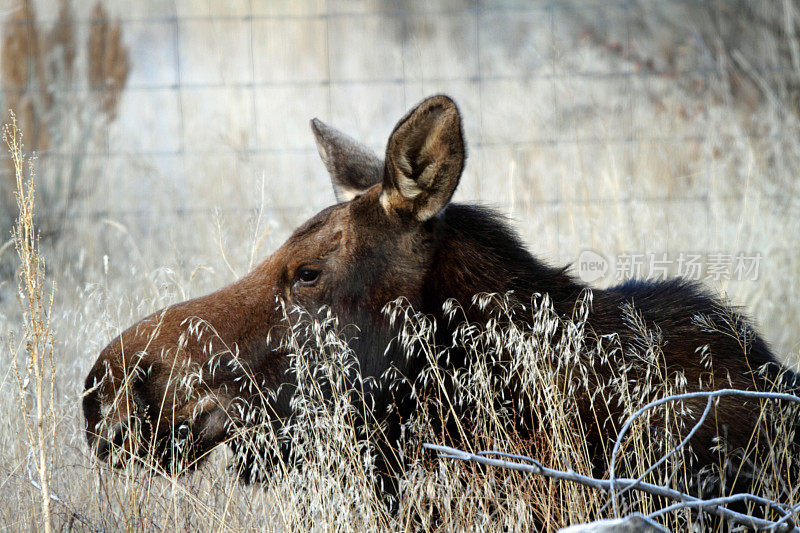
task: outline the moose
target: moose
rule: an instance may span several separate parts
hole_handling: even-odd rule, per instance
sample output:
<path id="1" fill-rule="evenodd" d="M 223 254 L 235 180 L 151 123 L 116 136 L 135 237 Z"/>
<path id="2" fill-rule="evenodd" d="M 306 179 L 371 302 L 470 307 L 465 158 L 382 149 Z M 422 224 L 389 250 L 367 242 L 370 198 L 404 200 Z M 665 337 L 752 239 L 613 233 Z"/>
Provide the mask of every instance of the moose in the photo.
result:
<path id="1" fill-rule="evenodd" d="M 297 229 L 279 249 L 243 278 L 211 294 L 164 308 L 123 332 L 103 350 L 86 378 L 83 406 L 88 443 L 99 459 L 112 460 L 113 456 L 135 458 L 154 451 L 167 470 L 178 455 L 197 463 L 220 443 L 237 446 L 231 417 L 246 426 L 250 409 L 267 412 L 258 423 L 279 424 L 290 412 L 288 347 L 280 339 L 291 327 L 286 308 L 304 309 L 313 314 L 323 308 L 359 332 L 348 340 L 362 374 L 378 379 L 395 366 L 412 379 L 421 366 L 395 341 L 399 327 L 386 317 L 385 305 L 400 298 L 433 320 L 444 340 L 454 327 L 443 309 L 448 302 L 457 301 L 472 322 L 486 321 L 486 313 L 473 303 L 476 294 L 505 294 L 524 305 L 537 295 L 547 295 L 556 314 L 568 317 L 588 287 L 570 275 L 568 267 L 554 268 L 535 258 L 501 216 L 487 207 L 450 203 L 465 166 L 466 150 L 460 111 L 450 97 L 439 95 L 425 99 L 401 118 L 390 135 L 384 158 L 315 118 L 310 123 L 323 162 L 331 178 L 337 204 L 324 209 Z M 587 328 L 598 338 L 617 337 L 625 358 L 634 351 L 635 339 L 620 309 L 632 305 L 646 325 L 660 332 L 668 380 L 684 374 L 690 391 L 703 387 L 759 389 L 758 368 L 784 372 L 768 346 L 742 315 L 692 281 L 674 280 L 631 280 L 613 288 L 594 290 Z M 699 467 L 712 460 L 714 438 L 723 429 L 730 446 L 747 447 L 760 413 L 758 406 L 736 398 L 723 398 L 694 437 Z M 750 332 L 746 341 L 703 326 L 697 316 L 736 321 Z M 396 446 L 403 414 L 414 406 L 407 397 L 386 424 L 387 439 Z M 375 393 L 372 405 L 378 419 L 397 395 Z M 615 425 L 593 424 L 592 439 L 614 439 Z M 245 481 L 256 479 L 245 460 L 239 471 Z M 448 357 L 442 364 L 465 365 L 464 355 Z M 709 370 L 700 352 L 713 353 L 714 367 Z M 200 335 L 198 322 L 213 330 L 213 335 Z M 523 327 L 532 318 L 521 313 L 515 319 Z M 710 371 L 715 378 L 699 382 Z M 693 406 L 700 413 L 705 400 Z"/>

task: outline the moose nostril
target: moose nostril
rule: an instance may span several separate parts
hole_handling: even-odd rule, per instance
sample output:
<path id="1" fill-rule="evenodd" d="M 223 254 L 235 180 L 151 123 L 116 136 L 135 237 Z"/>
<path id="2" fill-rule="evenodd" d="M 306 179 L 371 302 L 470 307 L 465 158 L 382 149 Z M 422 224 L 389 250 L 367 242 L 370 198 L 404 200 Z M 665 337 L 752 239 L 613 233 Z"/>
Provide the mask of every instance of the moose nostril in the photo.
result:
<path id="1" fill-rule="evenodd" d="M 90 448 L 94 451 L 97 458 L 104 461 L 107 460 L 113 447 L 112 442 L 99 431 L 94 433 L 87 431 L 87 435 L 89 439 Z"/>
<path id="2" fill-rule="evenodd" d="M 109 438 L 108 440 L 114 448 L 121 448 L 126 440 L 127 432 L 125 426 L 118 424 L 114 427 L 112 427 L 109 433 Z"/>
<path id="3" fill-rule="evenodd" d="M 91 386 L 87 378 L 87 389 L 83 399 L 83 407 L 85 422 L 85 433 L 89 447 L 100 460 L 108 460 L 113 451 L 123 449 L 128 433 L 125 424 L 108 420 L 108 413 L 104 413 L 103 404 L 98 386 Z"/>
<path id="4" fill-rule="evenodd" d="M 99 391 L 97 387 L 89 388 L 87 379 L 87 390 L 84 394 L 83 401 L 83 405 L 84 417 L 86 425 L 85 430 L 88 443 L 91 448 L 94 444 L 94 442 L 99 436 L 97 432 L 102 419 L 101 410 L 101 401 Z"/>
<path id="5" fill-rule="evenodd" d="M 116 423 L 106 431 L 99 430 L 90 434 L 90 446 L 95 452 L 98 459 L 105 461 L 109 460 L 113 453 L 122 450 L 128 438 L 128 431 L 125 425 L 120 423 Z"/>

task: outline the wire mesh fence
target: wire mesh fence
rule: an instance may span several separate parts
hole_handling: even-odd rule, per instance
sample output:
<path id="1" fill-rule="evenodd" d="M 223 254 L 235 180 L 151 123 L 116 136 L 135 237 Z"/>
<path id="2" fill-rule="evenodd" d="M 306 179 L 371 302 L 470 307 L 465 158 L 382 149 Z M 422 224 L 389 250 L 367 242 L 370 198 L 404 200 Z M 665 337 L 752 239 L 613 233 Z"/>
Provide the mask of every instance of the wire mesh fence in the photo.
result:
<path id="1" fill-rule="evenodd" d="M 75 196 L 57 223 L 63 229 L 111 219 L 125 223 L 145 243 L 168 226 L 187 224 L 196 229 L 216 213 L 235 218 L 256 211 L 262 202 L 282 234 L 334 200 L 307 125 L 315 115 L 380 152 L 395 120 L 424 96 L 441 91 L 452 95 L 462 108 L 470 153 L 457 199 L 491 204 L 514 217 L 534 252 L 556 262 L 574 261 L 587 248 L 613 255 L 626 251 L 676 252 L 689 250 L 765 253 L 765 275 L 781 275 L 783 282 L 722 286 L 744 303 L 758 306 L 757 317 L 773 328 L 773 306 L 760 303 L 762 294 L 797 309 L 790 296 L 800 283 L 796 260 L 797 244 L 779 231 L 798 214 L 795 117 L 798 56 L 794 27 L 798 11 L 791 3 L 614 1 L 596 2 L 451 0 L 445 2 L 313 0 L 297 2 L 177 2 L 108 0 L 98 3 L 7 0 L 1 6 L 4 19 L 4 101 L 32 110 L 28 129 L 49 131 L 47 143 L 27 131 L 28 147 L 37 149 L 40 175 L 54 182 L 55 197 Z M 774 327 L 785 350 L 790 353 L 800 340 L 778 321 Z M 187 238 L 180 245 L 186 254 L 203 253 L 207 240 Z M 113 111 L 101 113 L 113 92 Z"/>
<path id="2" fill-rule="evenodd" d="M 800 249 L 800 123 L 800 10 L 794 1 L 616 0 L 294 0 L 0 0 L 0 102 L 15 112 L 28 151 L 36 153 L 38 230 L 48 283 L 57 282 L 52 312 L 54 433 L 50 453 L 59 523 L 158 528 L 200 529 L 216 519 L 223 530 L 270 528 L 275 502 L 305 518 L 303 505 L 236 482 L 220 449 L 200 474 L 183 477 L 181 483 L 126 474 L 100 472 L 86 444 L 81 404 L 86 376 L 101 350 L 125 328 L 158 309 L 222 287 L 248 272 L 304 220 L 335 200 L 307 122 L 315 116 L 381 153 L 397 119 L 422 98 L 442 91 L 461 106 L 469 158 L 454 200 L 487 204 L 509 216 L 533 254 L 552 264 L 572 264 L 571 274 L 599 288 L 637 277 L 688 275 L 745 307 L 781 358 L 800 361 Z M 38 524 L 31 446 L 20 434 L 24 417 L 11 372 L 0 384 L 0 412 L 9 413 L 0 463 L 8 475 L 0 485 L 5 522 Z M 16 287 L 13 243 L 6 241 L 16 210 L 11 161 L 0 155 L 0 337 L 11 350 L 0 350 L 0 364 L 12 369 L 25 323 Z M 560 393 L 540 403 L 552 411 L 571 397 Z M 517 494 L 560 496 L 549 487 L 540 491 L 522 490 Z M 336 444 L 323 427 L 314 425 L 324 443 Z M 299 476 L 280 495 L 307 482 Z M 639 387 L 638 379 L 623 378 L 619 383 Z M 486 517 L 502 507 L 491 502 Z M 526 360 L 543 363 L 536 352 Z M 517 508 L 534 509 L 521 499 Z"/>

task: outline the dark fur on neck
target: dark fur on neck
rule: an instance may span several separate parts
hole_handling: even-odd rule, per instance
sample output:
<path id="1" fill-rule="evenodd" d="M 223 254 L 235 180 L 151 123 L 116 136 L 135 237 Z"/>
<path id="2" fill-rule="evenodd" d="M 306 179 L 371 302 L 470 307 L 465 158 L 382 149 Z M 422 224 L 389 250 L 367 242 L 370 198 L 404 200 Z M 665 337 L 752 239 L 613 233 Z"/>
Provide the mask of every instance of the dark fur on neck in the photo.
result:
<path id="1" fill-rule="evenodd" d="M 473 296 L 480 293 L 506 293 L 513 291 L 514 299 L 526 305 L 534 294 L 549 294 L 559 312 L 568 312 L 584 287 L 567 274 L 568 267 L 554 268 L 537 259 L 528 252 L 518 234 L 509 226 L 504 216 L 484 206 L 452 204 L 433 222 L 440 245 L 435 255 L 426 293 L 426 308 L 435 313 L 431 305 L 440 305 L 449 298 L 454 298 L 464 306 L 469 305 Z"/>

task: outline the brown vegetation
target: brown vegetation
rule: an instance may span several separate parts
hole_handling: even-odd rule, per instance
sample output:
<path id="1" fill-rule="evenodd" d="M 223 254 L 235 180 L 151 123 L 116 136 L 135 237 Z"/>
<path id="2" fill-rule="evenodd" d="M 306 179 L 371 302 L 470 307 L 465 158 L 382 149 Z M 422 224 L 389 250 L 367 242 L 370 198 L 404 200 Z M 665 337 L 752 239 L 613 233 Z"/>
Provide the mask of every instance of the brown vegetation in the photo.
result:
<path id="1" fill-rule="evenodd" d="M 14 110 L 21 130 L 25 132 L 29 150 L 33 152 L 72 152 L 70 164 L 60 165 L 42 177 L 40 191 L 40 230 L 43 238 L 57 237 L 63 231 L 66 218 L 91 185 L 91 179 L 83 170 L 83 161 L 87 151 L 97 147 L 93 145 L 96 130 L 115 119 L 120 95 L 125 85 L 130 67 L 127 50 L 122 42 L 119 22 L 110 22 L 101 1 L 96 3 L 86 46 L 87 71 L 80 70 L 77 61 L 77 41 L 78 27 L 72 16 L 69 0 L 60 0 L 58 18 L 49 31 L 38 20 L 32 1 L 24 0 L 19 9 L 12 10 L 2 27 L 3 45 L 0 61 L 0 87 L 5 95 L 4 108 Z M 16 214 L 13 202 L 13 165 L 9 163 L 6 167 L 6 180 L 11 186 L 3 187 L 4 195 L 0 204 L 0 229 Z M 71 144 L 78 140 L 90 143 L 78 150 Z"/>

